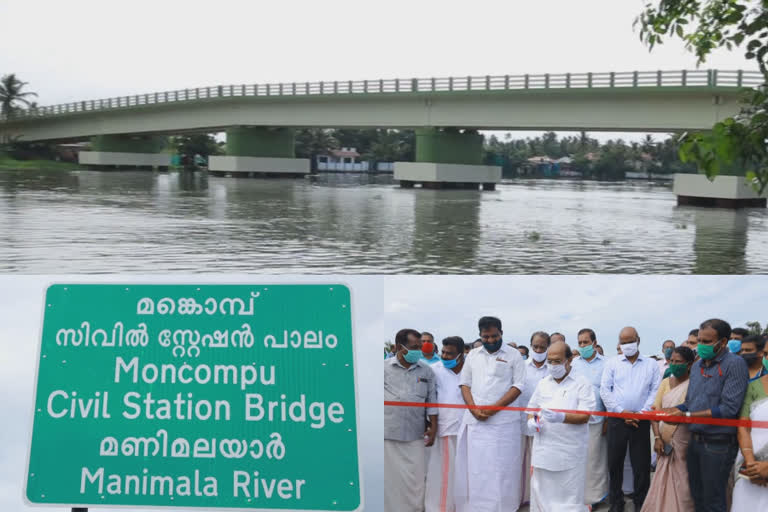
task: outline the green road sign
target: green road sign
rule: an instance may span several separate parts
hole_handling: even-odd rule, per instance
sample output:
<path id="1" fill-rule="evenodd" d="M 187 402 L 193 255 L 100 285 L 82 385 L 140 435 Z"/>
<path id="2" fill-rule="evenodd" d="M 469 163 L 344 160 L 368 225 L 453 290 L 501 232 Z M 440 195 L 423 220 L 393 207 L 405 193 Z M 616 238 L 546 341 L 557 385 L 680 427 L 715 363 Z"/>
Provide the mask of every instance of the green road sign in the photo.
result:
<path id="1" fill-rule="evenodd" d="M 47 291 L 37 375 L 34 419 L 25 494 L 30 503 L 72 506 L 156 506 L 293 510 L 348 511 L 361 508 L 357 431 L 357 415 L 349 290 L 343 285 L 86 285 L 52 285 Z"/>

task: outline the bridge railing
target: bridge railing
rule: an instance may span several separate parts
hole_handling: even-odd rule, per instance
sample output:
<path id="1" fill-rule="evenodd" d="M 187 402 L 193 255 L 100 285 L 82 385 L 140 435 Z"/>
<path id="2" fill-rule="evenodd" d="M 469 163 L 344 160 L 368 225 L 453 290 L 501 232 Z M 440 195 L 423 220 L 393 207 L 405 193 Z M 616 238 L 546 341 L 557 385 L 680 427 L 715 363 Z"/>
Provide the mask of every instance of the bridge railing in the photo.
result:
<path id="1" fill-rule="evenodd" d="M 563 89 L 649 87 L 722 87 L 753 88 L 765 84 L 764 76 L 758 71 L 728 70 L 674 70 L 670 71 L 648 71 L 581 73 L 446 77 L 439 78 L 384 79 L 352 81 L 293 82 L 289 83 L 223 85 L 83 101 L 39 107 L 15 112 L 11 115 L 0 116 L 1 120 L 47 117 L 75 113 L 122 109 L 132 107 L 233 97 L 345 95 L 395 93 L 421 93 L 463 91 L 495 91 L 529 89 Z"/>

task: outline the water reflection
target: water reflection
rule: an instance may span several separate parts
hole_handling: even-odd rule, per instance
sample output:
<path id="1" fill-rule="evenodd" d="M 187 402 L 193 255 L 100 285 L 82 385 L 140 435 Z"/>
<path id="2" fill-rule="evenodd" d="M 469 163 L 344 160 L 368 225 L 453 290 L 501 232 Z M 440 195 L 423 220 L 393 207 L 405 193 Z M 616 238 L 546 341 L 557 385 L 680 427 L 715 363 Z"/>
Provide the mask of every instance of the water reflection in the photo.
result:
<path id="1" fill-rule="evenodd" d="M 480 237 L 479 218 L 482 192 L 475 190 L 425 190 L 410 190 L 414 197 L 413 237 L 411 253 L 415 272 L 426 272 L 457 273 L 476 268 L 476 258 Z"/>
<path id="2" fill-rule="evenodd" d="M 504 182 L 495 192 L 405 189 L 396 188 L 390 176 L 326 175 L 304 179 L 259 179 L 210 177 L 204 173 L 1 171 L 0 176 L 0 271 L 37 273 L 96 272 L 145 272 L 382 273 L 768 273 L 768 235 L 763 227 L 768 215 L 765 209 L 736 211 L 678 207 L 669 188 L 644 184 L 538 180 Z"/>
<path id="3" fill-rule="evenodd" d="M 747 274 L 746 256 L 748 223 L 748 212 L 744 210 L 706 209 L 696 209 L 695 216 L 695 226 L 696 232 L 694 244 L 695 262 L 693 272 L 700 274 Z"/>

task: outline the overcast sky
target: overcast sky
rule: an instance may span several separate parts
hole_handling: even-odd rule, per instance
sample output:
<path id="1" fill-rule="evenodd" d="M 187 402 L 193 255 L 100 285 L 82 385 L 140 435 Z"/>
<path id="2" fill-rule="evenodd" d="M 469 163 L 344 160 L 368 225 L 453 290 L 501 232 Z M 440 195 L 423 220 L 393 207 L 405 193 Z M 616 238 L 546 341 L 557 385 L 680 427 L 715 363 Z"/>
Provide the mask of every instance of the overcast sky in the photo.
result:
<path id="1" fill-rule="evenodd" d="M 689 330 L 709 317 L 722 317 L 738 327 L 753 319 L 766 323 L 765 292 L 768 287 L 768 276 L 382 276 L 295 276 L 195 276 L 134 276 L 124 278 L 93 276 L 27 277 L 0 276 L 0 386 L 0 408 L 4 413 L 0 437 L 0 510 L 27 510 L 21 500 L 30 432 L 35 370 L 44 287 L 52 282 L 197 283 L 281 283 L 300 282 L 345 283 L 351 287 L 360 412 L 361 455 L 367 511 L 379 512 L 382 500 L 382 435 L 383 407 L 382 376 L 383 342 L 393 339 L 397 329 L 408 327 L 430 331 L 439 339 L 455 334 L 472 341 L 476 336 L 476 320 L 483 315 L 498 315 L 503 321 L 505 341 L 527 342 L 533 330 L 562 331 L 572 343 L 579 328 L 592 326 L 609 356 L 615 348 L 619 330 L 626 325 L 636 326 L 641 337 L 641 353 L 658 353 L 663 339 L 684 340 Z"/>
<path id="2" fill-rule="evenodd" d="M 644 5 L 644 0 L 539 0 L 535 1 L 475 0 L 471 3 L 440 0 L 350 0 L 251 2 L 239 0 L 134 0 L 128 3 L 98 0 L 69 0 L 63 3 L 46 0 L 0 0 L 3 35 L 0 45 L 0 74 L 15 72 L 39 94 L 40 105 L 221 84 L 538 73 L 593 72 L 695 68 L 695 59 L 678 41 L 670 41 L 648 53 L 631 24 Z M 739 51 L 714 54 L 705 67 L 725 69 L 751 69 Z M 642 134 L 624 134 L 624 138 L 638 139 Z M 601 140 L 617 135 L 597 134 Z"/>

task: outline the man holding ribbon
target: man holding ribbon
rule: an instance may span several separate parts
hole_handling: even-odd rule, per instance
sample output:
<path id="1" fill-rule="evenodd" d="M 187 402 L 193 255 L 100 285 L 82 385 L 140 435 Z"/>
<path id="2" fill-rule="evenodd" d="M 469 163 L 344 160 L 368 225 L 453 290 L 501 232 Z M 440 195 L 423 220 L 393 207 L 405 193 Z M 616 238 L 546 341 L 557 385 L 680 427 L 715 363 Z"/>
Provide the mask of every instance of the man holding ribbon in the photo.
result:
<path id="1" fill-rule="evenodd" d="M 619 343 L 621 354 L 606 362 L 601 382 L 600 393 L 607 411 L 614 413 L 643 413 L 651 411 L 662 377 L 655 360 L 639 353 L 640 337 L 634 327 L 624 327 L 619 334 Z M 609 499 L 611 512 L 620 512 L 624 510 L 624 495 L 622 490 L 624 465 L 628 445 L 633 475 L 634 485 L 633 502 L 637 511 L 641 509 L 650 485 L 651 448 L 650 443 L 650 421 L 628 417 L 624 418 L 608 417 L 607 422 L 608 464 L 609 472 Z"/>
<path id="2" fill-rule="evenodd" d="M 472 350 L 467 358 L 461 375 L 460 382 L 463 399 L 470 408 L 464 412 L 458 435 L 456 462 L 455 497 L 457 512 L 515 512 L 520 506 L 521 453 L 520 412 L 496 409 L 508 406 L 517 399 L 524 387 L 526 369 L 524 361 L 518 350 L 505 344 L 502 339 L 501 321 L 494 317 L 482 317 L 478 323 L 482 346 Z M 488 409 L 475 408 L 475 406 L 492 406 Z"/>
<path id="3" fill-rule="evenodd" d="M 692 365 L 689 385 L 684 403 L 664 410 L 671 417 L 664 420 L 669 423 L 673 422 L 675 416 L 683 415 L 695 418 L 735 419 L 739 417 L 749 378 L 749 374 L 744 359 L 729 351 L 728 342 L 731 337 L 731 326 L 721 319 L 710 319 L 701 324 L 698 333 L 697 345 L 700 358 Z M 727 512 L 726 490 L 729 474 L 738 450 L 736 426 L 692 423 L 689 428 L 691 436 L 687 451 L 687 463 L 691 493 L 697 512 Z"/>
<path id="4" fill-rule="evenodd" d="M 573 352 L 564 342 L 554 342 L 547 351 L 548 375 L 538 383 L 528 404 L 528 408 L 540 408 L 541 412 L 528 415 L 527 430 L 534 438 L 533 444 L 530 512 L 579 512 L 588 510 L 585 500 L 585 471 L 588 442 L 588 422 L 591 415 L 551 410 L 556 409 L 591 411 L 596 407 L 595 395 L 591 384 L 585 377 L 572 371 Z"/>

